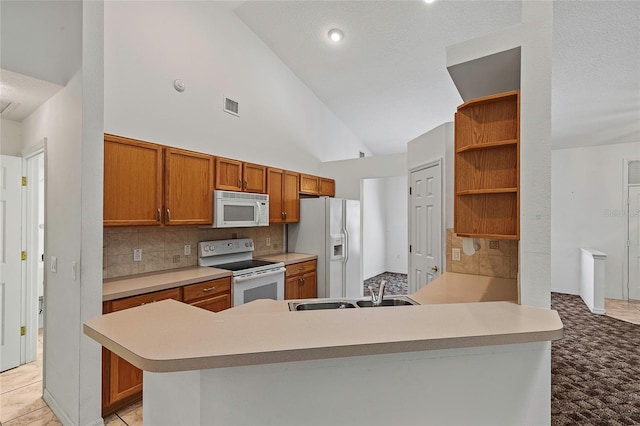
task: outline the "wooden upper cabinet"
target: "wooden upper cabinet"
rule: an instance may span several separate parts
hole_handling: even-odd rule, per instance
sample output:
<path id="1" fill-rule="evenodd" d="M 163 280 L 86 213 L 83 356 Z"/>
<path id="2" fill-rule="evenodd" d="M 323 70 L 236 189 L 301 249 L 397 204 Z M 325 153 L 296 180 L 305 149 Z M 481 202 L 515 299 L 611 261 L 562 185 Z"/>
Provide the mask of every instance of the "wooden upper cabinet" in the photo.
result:
<path id="1" fill-rule="evenodd" d="M 297 173 L 275 168 L 267 168 L 267 179 L 269 199 L 269 219 L 270 223 L 290 223 L 299 221 L 299 174 Z"/>
<path id="2" fill-rule="evenodd" d="M 335 180 L 327 178 L 321 178 L 323 177 L 319 178 L 320 182 L 319 193 L 320 196 L 325 196 L 334 197 L 335 195 Z"/>
<path id="3" fill-rule="evenodd" d="M 267 193 L 266 180 L 266 166 L 220 157 L 216 157 L 216 170 L 215 189 L 233 191 L 240 191 L 258 193 Z"/>
<path id="4" fill-rule="evenodd" d="M 242 191 L 243 185 L 242 179 L 243 163 L 240 161 L 220 157 L 216 157 L 215 189 L 233 191 Z"/>
<path id="5" fill-rule="evenodd" d="M 326 196 L 333 197 L 335 196 L 335 180 L 311 175 L 301 174 L 300 177 L 300 193 L 306 195 Z"/>
<path id="6" fill-rule="evenodd" d="M 463 237 L 479 237 L 499 239 L 519 239 L 519 165 L 520 121 L 519 90 L 499 94 L 471 100 L 459 106 L 455 115 L 455 144 L 454 185 L 455 189 L 454 208 L 454 232 Z"/>
<path id="7" fill-rule="evenodd" d="M 161 212 L 163 200 L 163 187 L 162 183 L 163 169 L 163 146 L 106 134 L 104 141 L 104 189 L 103 220 L 104 226 L 126 226 L 161 225 Z"/>
<path id="8" fill-rule="evenodd" d="M 243 163 L 243 188 L 245 192 L 260 193 L 267 193 L 267 185 L 266 166 L 250 163 Z"/>
<path id="9" fill-rule="evenodd" d="M 165 180 L 164 221 L 166 225 L 211 224 L 213 219 L 213 196 L 212 192 L 214 176 L 213 171 L 214 165 L 213 156 L 174 148 L 165 148 Z"/>
<path id="10" fill-rule="evenodd" d="M 308 175 L 304 174 L 300 174 L 300 188 L 299 192 L 302 194 L 311 195 L 319 195 L 319 184 L 320 186 L 319 178 L 316 176 Z"/>

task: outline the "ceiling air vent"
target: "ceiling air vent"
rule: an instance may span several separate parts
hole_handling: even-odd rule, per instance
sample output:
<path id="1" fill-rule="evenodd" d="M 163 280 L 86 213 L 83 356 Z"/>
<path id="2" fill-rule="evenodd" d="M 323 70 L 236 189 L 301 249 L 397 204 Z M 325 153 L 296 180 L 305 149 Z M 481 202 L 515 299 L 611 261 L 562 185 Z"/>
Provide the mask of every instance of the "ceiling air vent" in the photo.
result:
<path id="1" fill-rule="evenodd" d="M 225 97 L 224 100 L 224 111 L 233 115 L 238 116 L 239 116 L 239 103 L 229 98 Z"/>
<path id="2" fill-rule="evenodd" d="M 1 100 L 0 101 L 0 114 L 6 113 L 5 112 L 5 111 L 9 112 L 10 108 L 13 104 L 11 101 Z"/>

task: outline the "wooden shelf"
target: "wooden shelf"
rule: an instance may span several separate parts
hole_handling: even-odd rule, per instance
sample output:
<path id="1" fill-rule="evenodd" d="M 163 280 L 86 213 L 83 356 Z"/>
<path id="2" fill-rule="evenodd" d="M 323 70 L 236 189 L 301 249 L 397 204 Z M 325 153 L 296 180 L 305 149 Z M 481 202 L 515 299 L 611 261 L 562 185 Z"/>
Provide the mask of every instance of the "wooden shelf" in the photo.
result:
<path id="1" fill-rule="evenodd" d="M 508 140 L 495 142 L 491 142 L 466 146 L 458 149 L 455 151 L 458 153 L 475 150 L 481 150 L 495 148 L 501 148 L 507 146 L 515 146 L 519 143 L 517 139 L 512 139 Z"/>
<path id="2" fill-rule="evenodd" d="M 456 195 L 461 196 L 469 195 L 488 194 L 518 193 L 518 188 L 492 188 L 490 189 L 482 189 L 468 190 L 460 191 L 456 192 Z"/>
<path id="3" fill-rule="evenodd" d="M 459 236 L 478 238 L 509 239 L 519 239 L 519 118 L 520 111 L 518 90 L 471 100 L 459 106 L 455 118 L 455 163 L 454 232 Z"/>

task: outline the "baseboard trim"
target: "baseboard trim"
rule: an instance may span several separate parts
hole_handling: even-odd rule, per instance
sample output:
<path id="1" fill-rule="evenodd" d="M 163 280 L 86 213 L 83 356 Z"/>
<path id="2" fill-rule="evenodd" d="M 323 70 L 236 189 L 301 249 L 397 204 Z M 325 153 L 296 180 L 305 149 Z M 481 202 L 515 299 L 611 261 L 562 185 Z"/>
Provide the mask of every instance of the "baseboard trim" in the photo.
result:
<path id="1" fill-rule="evenodd" d="M 43 399 L 47 404 L 51 410 L 58 419 L 63 425 L 70 425 L 75 424 L 67 415 L 62 408 L 57 402 L 54 397 L 50 394 L 46 388 L 43 391 Z"/>
<path id="2" fill-rule="evenodd" d="M 75 424 L 68 416 L 47 389 L 44 389 L 42 398 L 47 404 L 51 410 L 58 419 L 63 425 L 73 425 Z M 102 417 L 100 417 L 90 422 L 84 426 L 104 426 L 104 421 Z"/>

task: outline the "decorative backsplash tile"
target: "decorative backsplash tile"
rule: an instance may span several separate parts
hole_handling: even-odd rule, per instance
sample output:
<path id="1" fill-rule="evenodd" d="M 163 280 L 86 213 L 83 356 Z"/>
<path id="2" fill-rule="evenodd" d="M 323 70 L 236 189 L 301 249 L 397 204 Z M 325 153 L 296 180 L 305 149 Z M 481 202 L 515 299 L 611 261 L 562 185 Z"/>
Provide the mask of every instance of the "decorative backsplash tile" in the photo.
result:
<path id="1" fill-rule="evenodd" d="M 188 267 L 197 265 L 197 244 L 201 241 L 217 240 L 237 238 L 253 238 L 255 246 L 254 256 L 282 253 L 284 249 L 284 224 L 273 224 L 267 227 L 245 228 L 202 229 L 195 227 L 110 227 L 103 229 L 103 278 L 114 278 L 138 274 Z M 136 249 L 142 249 L 142 260 L 134 262 L 132 253 Z M 185 255 L 184 245 L 191 245 L 191 255 Z"/>
<path id="2" fill-rule="evenodd" d="M 510 240 L 494 240 L 479 238 L 480 248 L 474 255 L 470 256 L 465 255 L 462 249 L 462 238 L 456 236 L 452 229 L 447 229 L 447 271 L 460 273 L 507 278 L 517 278 L 518 270 L 518 241 Z M 452 248 L 460 248 L 460 260 L 456 261 L 452 260 Z"/>

